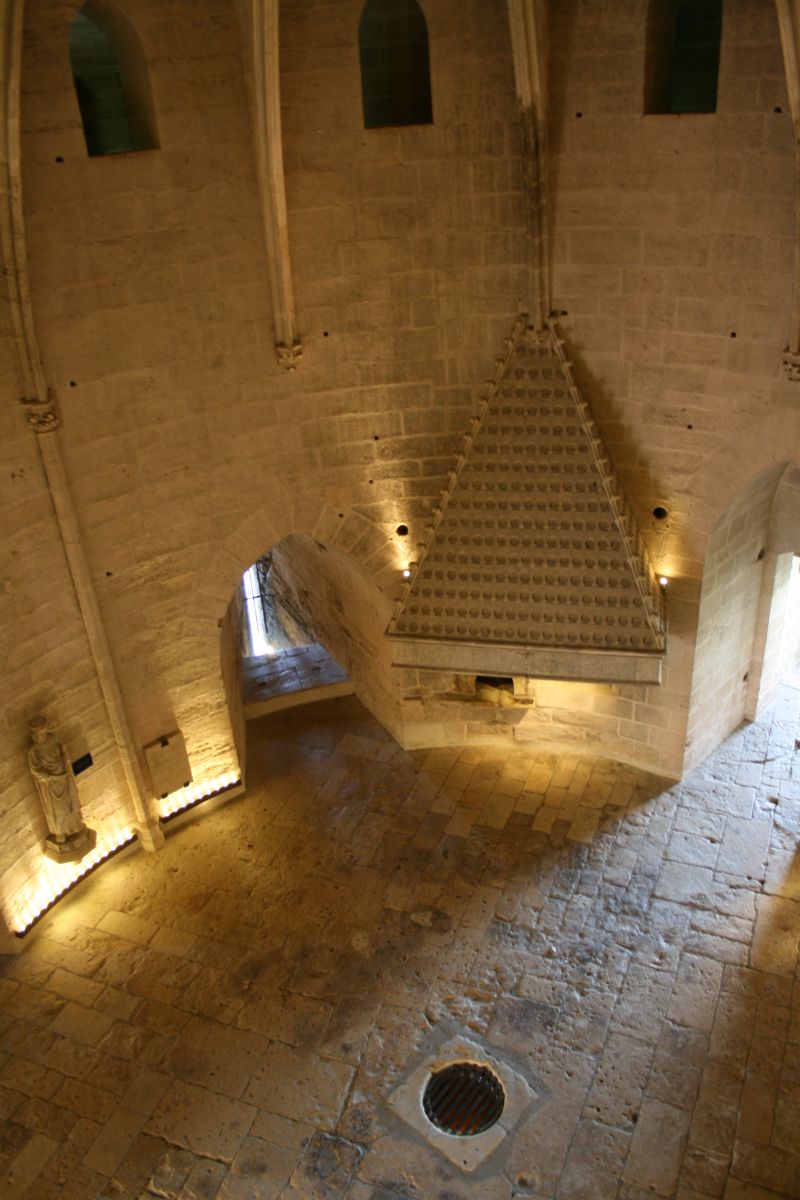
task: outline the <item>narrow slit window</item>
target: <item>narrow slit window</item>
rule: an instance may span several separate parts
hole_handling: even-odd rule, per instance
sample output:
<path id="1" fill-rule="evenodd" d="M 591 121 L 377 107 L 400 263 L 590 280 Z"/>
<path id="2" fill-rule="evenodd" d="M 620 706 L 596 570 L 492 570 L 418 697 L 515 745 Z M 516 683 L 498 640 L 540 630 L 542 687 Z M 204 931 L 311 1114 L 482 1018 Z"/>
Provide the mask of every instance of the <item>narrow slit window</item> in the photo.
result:
<path id="1" fill-rule="evenodd" d="M 103 0 L 89 0 L 75 16 L 70 27 L 69 50 L 72 71 L 88 154 L 94 157 L 158 148 L 158 140 L 146 61 L 134 30 L 119 11 Z"/>
<path id="2" fill-rule="evenodd" d="M 649 113 L 711 113 L 716 111 L 722 25 L 722 0 L 685 0 L 669 3 L 654 0 L 650 7 L 648 22 L 648 54 L 645 111 Z"/>
<path id="3" fill-rule="evenodd" d="M 368 0 L 360 18 L 359 37 L 364 123 L 366 128 L 432 123 L 432 109 L 428 37 L 425 15 L 416 0 Z"/>

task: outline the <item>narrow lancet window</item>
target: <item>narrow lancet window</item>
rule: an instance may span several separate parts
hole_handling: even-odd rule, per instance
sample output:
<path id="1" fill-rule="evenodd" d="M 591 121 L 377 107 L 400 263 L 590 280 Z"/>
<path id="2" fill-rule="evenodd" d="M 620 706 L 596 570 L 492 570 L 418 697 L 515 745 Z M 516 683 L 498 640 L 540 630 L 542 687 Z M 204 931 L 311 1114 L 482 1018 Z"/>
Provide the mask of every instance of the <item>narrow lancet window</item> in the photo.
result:
<path id="1" fill-rule="evenodd" d="M 432 107 L 427 26 L 423 12 L 416 0 L 368 0 L 361 17 L 359 35 L 364 122 L 366 128 L 432 123 Z"/>
<path id="2" fill-rule="evenodd" d="M 645 111 L 649 113 L 708 113 L 716 111 L 722 23 L 722 0 L 684 0 L 668 2 L 652 0 L 648 19 L 648 55 L 646 77 Z"/>
<path id="3" fill-rule="evenodd" d="M 88 0 L 72 20 L 69 42 L 70 61 L 88 153 L 92 157 L 157 148 L 158 141 L 147 66 L 138 38 L 126 18 L 112 5 L 102 0 Z"/>

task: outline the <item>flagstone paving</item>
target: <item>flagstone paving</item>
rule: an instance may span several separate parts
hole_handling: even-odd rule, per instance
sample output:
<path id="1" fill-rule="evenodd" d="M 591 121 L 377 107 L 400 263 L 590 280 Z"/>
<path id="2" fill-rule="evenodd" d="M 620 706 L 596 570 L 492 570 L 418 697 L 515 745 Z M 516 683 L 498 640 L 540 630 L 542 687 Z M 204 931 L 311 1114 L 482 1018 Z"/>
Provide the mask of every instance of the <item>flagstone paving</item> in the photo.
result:
<path id="1" fill-rule="evenodd" d="M 800 691 L 786 685 L 768 718 L 737 733 L 680 786 L 605 760 L 532 755 L 513 746 L 403 753 L 352 696 L 318 703 L 251 722 L 248 792 L 173 833 L 162 852 L 114 861 L 40 923 L 20 956 L 0 960 L 0 1193 L 4 1200 L 273 1200 L 511 1200 L 773 1199 L 800 1196 L 800 858 L 797 851 L 800 810 Z M 390 1099 L 410 1075 L 456 1039 L 477 1043 L 521 1085 L 521 1113 L 470 1173 L 439 1152 Z"/>

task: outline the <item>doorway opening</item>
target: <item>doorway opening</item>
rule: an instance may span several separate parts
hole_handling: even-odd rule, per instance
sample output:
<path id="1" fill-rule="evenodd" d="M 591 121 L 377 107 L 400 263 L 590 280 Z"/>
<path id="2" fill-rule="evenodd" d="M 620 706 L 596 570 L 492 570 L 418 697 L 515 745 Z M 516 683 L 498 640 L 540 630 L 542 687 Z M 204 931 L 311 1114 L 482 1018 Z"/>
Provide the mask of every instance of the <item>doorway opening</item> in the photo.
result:
<path id="1" fill-rule="evenodd" d="M 245 719 L 253 719 L 279 709 L 313 700 L 351 693 L 354 688 L 349 676 L 329 653 L 308 631 L 304 617 L 281 584 L 280 574 L 274 568 L 272 552 L 261 557 L 244 573 L 241 583 L 241 599 L 243 614 L 241 625 L 242 682 Z"/>

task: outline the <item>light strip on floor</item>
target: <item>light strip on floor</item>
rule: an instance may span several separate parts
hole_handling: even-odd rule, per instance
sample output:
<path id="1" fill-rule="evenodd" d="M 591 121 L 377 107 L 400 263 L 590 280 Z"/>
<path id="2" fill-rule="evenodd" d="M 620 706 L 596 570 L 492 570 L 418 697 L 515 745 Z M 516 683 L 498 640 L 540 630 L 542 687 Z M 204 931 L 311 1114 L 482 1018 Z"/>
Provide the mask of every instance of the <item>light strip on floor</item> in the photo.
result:
<path id="1" fill-rule="evenodd" d="M 135 840 L 137 835 L 133 829 L 126 827 L 120 830 L 99 834 L 95 847 L 79 862 L 69 863 L 56 863 L 43 856 L 35 874 L 9 902 L 12 915 L 10 925 L 17 936 L 21 937 L 60 899 L 80 881 L 115 854 Z"/>
<path id="2" fill-rule="evenodd" d="M 159 816 L 162 822 L 167 820 L 221 793 L 239 785 L 241 780 L 236 772 L 228 772 L 210 780 L 194 783 L 171 794 L 161 800 Z"/>

